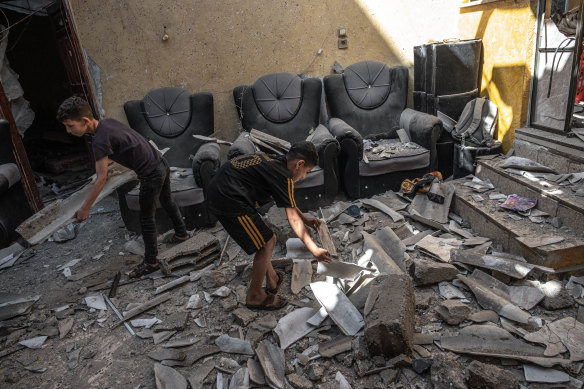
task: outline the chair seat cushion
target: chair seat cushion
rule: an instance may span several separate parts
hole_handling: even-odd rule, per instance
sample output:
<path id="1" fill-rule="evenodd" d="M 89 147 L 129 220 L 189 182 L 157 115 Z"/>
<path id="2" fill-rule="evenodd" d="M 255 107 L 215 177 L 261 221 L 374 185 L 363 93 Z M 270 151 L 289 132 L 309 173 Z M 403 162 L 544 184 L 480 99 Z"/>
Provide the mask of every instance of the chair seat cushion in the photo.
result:
<path id="1" fill-rule="evenodd" d="M 171 176 L 170 180 L 171 192 L 171 196 L 179 207 L 187 207 L 203 203 L 204 201 L 204 196 L 203 189 L 196 184 L 193 174 L 191 169 L 179 168 L 171 167 Z M 126 194 L 126 200 L 129 209 L 136 211 L 140 209 L 139 202 L 139 198 L 140 184 L 139 184 Z M 160 205 L 157 201 L 157 205 L 160 209 Z"/>
<path id="2" fill-rule="evenodd" d="M 324 185 L 324 171 L 320 166 L 316 166 L 308 173 L 304 179 L 300 180 L 295 184 L 295 188 L 309 188 Z"/>
<path id="3" fill-rule="evenodd" d="M 302 100 L 302 81 L 299 76 L 291 73 L 275 73 L 263 76 L 254 83 L 252 88 L 254 99 L 259 110 L 267 120 L 277 123 L 282 123 L 291 120 L 296 114 L 300 108 Z"/>
<path id="4" fill-rule="evenodd" d="M 16 164 L 12 163 L 8 163 L 0 165 L 0 195 L 6 192 L 11 187 L 15 184 L 19 182 L 21 177 L 19 170 Z"/>
<path id="5" fill-rule="evenodd" d="M 430 151 L 412 142 L 402 143 L 396 139 L 386 139 L 369 144 L 365 144 L 365 150 L 364 152 L 370 163 L 365 163 L 362 159 L 359 163 L 359 176 L 373 176 L 401 171 L 406 171 L 424 168 L 430 165 Z"/>

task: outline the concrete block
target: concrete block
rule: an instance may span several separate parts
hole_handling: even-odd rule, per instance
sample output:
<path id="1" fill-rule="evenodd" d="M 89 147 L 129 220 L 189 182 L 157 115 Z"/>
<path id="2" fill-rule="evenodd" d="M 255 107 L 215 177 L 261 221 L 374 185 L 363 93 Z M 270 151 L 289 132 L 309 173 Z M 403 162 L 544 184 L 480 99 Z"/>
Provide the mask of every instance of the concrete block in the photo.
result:
<path id="1" fill-rule="evenodd" d="M 434 261 L 417 258 L 413 258 L 412 272 L 410 273 L 417 285 L 424 285 L 435 284 L 444 281 L 449 281 L 455 278 L 458 273 L 458 269 L 453 265 L 445 263 L 439 263 Z"/>
<path id="2" fill-rule="evenodd" d="M 415 320 L 415 298 L 410 276 L 403 274 L 380 275 L 373 280 L 366 305 L 372 306 L 371 310 L 365 318 L 365 338 L 369 351 L 373 355 L 383 355 L 387 357 L 392 357 L 402 354 L 408 354 L 412 346 Z"/>
<path id="3" fill-rule="evenodd" d="M 471 310 L 469 306 L 455 299 L 446 300 L 441 303 L 437 310 L 438 315 L 445 321 L 450 325 L 457 325 L 464 321 L 469 315 Z"/>

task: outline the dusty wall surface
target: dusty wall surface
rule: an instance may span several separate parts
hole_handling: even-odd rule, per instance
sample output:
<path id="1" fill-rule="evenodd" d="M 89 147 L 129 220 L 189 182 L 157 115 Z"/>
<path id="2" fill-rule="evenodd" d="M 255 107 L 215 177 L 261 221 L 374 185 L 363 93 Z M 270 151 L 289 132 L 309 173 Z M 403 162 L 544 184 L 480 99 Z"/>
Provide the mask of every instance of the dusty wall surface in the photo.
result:
<path id="1" fill-rule="evenodd" d="M 498 132 L 498 138 L 503 144 L 504 153 L 511 147 L 514 137 L 514 131 L 526 124 L 528 108 L 530 84 L 534 53 L 537 1 L 532 0 L 517 3 L 512 0 L 506 0 L 461 9 L 459 23 L 459 38 L 464 39 L 482 38 L 483 42 L 484 58 L 482 76 L 481 95 L 489 97 L 499 107 Z"/>
<path id="2" fill-rule="evenodd" d="M 215 105 L 215 130 L 222 130 L 220 137 L 233 140 L 238 134 L 238 120 L 231 91 L 235 86 L 254 82 L 260 75 L 283 71 L 321 76 L 329 74 L 335 59 L 345 66 L 366 59 L 380 60 L 390 65 L 405 65 L 410 67 L 410 80 L 413 76 L 413 46 L 436 40 L 456 37 L 459 0 L 420 0 L 413 3 L 400 0 L 274 0 L 268 1 L 250 0 L 202 1 L 178 0 L 171 2 L 156 0 L 101 1 L 69 0 L 81 43 L 89 55 L 102 69 L 103 106 L 108 116 L 124 121 L 123 102 L 142 98 L 149 89 L 165 86 L 182 87 L 192 92 L 209 91 L 213 93 Z M 337 27 L 347 27 L 348 49 L 337 49 Z M 161 39 L 165 25 L 169 39 L 165 43 Z M 320 55 L 316 55 L 319 48 L 323 49 Z"/>

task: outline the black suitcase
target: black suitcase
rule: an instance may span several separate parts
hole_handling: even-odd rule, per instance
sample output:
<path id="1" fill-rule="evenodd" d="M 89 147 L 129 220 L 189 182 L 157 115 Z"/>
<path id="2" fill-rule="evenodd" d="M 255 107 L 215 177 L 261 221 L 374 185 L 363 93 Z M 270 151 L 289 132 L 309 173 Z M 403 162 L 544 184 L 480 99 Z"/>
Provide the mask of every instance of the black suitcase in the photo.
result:
<path id="1" fill-rule="evenodd" d="M 434 43 L 414 47 L 414 89 L 413 94 L 415 110 L 435 115 L 440 111 L 457 121 L 467 102 L 477 97 L 479 93 L 482 49 L 482 39 L 443 43 Z"/>
<path id="2" fill-rule="evenodd" d="M 502 153 L 501 143 L 497 141 L 492 147 L 483 147 L 463 146 L 459 143 L 454 143 L 454 154 L 453 178 L 455 179 L 467 176 L 467 175 L 475 173 L 476 165 L 476 160 L 479 156 L 499 154 Z"/>

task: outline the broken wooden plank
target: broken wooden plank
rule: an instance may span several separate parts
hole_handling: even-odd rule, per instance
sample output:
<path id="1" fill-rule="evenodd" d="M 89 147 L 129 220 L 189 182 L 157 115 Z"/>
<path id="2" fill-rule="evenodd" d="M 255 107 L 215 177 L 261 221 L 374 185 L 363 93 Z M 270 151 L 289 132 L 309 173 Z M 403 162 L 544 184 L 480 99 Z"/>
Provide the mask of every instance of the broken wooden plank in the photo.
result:
<path id="1" fill-rule="evenodd" d="M 201 135 L 195 134 L 196 135 L 191 135 L 196 139 L 201 140 L 207 143 L 216 143 L 220 145 L 222 144 L 225 145 L 231 146 L 232 142 L 227 141 L 223 140 L 213 137 L 209 137 Z"/>
<path id="2" fill-rule="evenodd" d="M 340 289 L 335 285 L 324 282 L 316 282 L 311 284 L 312 291 L 317 299 L 327 311 L 332 319 L 339 327 L 343 334 L 353 336 L 365 325 L 364 319 L 360 313 Z"/>
<path id="3" fill-rule="evenodd" d="M 320 224 L 318 227 L 318 232 L 323 248 L 327 250 L 332 257 L 338 257 L 336 247 L 332 239 L 327 225 L 325 219 L 320 219 Z"/>
<path id="4" fill-rule="evenodd" d="M 395 222 L 401 221 L 404 220 L 404 216 L 395 211 L 383 203 L 378 200 L 372 199 L 361 199 L 360 201 L 364 204 L 370 206 L 379 210 L 385 213 Z"/>
<path id="5" fill-rule="evenodd" d="M 149 301 L 140 305 L 140 306 L 134 308 L 127 312 L 123 319 L 113 325 L 110 329 L 114 329 L 126 321 L 164 302 L 170 299 L 171 297 L 170 293 L 165 293 L 167 294 L 160 295 Z"/>
<path id="6" fill-rule="evenodd" d="M 97 175 L 93 175 L 89 184 L 65 199 L 58 200 L 31 216 L 15 229 L 30 245 L 35 245 L 42 242 L 52 235 L 57 230 L 70 223 L 76 212 L 81 207 L 88 195 L 97 179 Z M 136 180 L 137 176 L 133 171 L 115 163 L 108 168 L 108 178 L 104 187 L 94 202 L 95 205 L 102 199 L 110 194 L 118 187 L 132 180 Z"/>
<path id="7" fill-rule="evenodd" d="M 502 258 L 492 255 L 480 254 L 470 250 L 455 250 L 457 249 L 451 251 L 450 256 L 451 260 L 479 267 L 497 271 L 517 279 L 522 279 L 536 267 L 528 263 L 506 258 Z"/>

